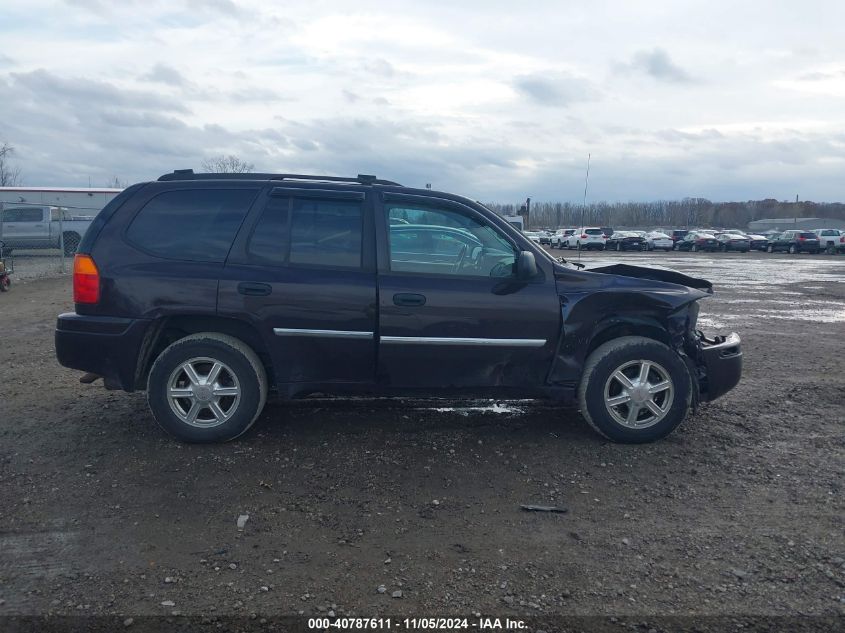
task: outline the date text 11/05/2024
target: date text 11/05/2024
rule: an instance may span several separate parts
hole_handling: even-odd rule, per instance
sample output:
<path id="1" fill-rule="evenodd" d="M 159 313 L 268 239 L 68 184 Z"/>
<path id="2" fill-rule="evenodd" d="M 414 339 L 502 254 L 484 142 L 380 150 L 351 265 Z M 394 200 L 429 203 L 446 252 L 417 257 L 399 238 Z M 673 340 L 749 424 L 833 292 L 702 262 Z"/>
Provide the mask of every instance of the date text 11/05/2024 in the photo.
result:
<path id="1" fill-rule="evenodd" d="M 470 629 L 487 630 L 518 630 L 525 629 L 526 625 L 523 620 L 506 618 L 480 617 L 474 619 L 464 618 L 447 618 L 426 617 L 422 618 L 405 618 L 401 619 L 383 618 L 308 618 L 308 628 L 315 630 L 343 629 L 350 630 L 392 630 L 396 629 L 417 630 L 466 630 Z"/>

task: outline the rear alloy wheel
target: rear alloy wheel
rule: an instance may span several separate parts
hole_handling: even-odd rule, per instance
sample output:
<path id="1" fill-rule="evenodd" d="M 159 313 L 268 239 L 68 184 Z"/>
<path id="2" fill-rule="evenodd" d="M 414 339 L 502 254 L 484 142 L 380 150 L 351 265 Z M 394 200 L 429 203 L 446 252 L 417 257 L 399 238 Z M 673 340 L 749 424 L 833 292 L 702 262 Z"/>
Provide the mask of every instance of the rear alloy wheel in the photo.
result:
<path id="1" fill-rule="evenodd" d="M 617 242 L 616 246 L 616 250 L 619 251 L 623 250 L 622 249 L 621 244 Z"/>
<path id="2" fill-rule="evenodd" d="M 798 251 L 796 246 L 794 245 L 790 245 L 788 251 L 791 254 L 796 254 Z"/>
<path id="3" fill-rule="evenodd" d="M 698 246 L 695 244 L 694 243 L 691 247 L 691 251 L 693 252 L 697 252 L 698 250 Z"/>
<path id="4" fill-rule="evenodd" d="M 246 432 L 259 416 L 265 404 L 267 393 L 267 381 L 266 372 L 260 360 L 253 350 L 241 341 L 231 336 L 215 333 L 199 333 L 176 341 L 163 351 L 154 362 L 148 378 L 147 393 L 148 403 L 156 420 L 164 430 L 178 439 L 188 442 L 219 442 L 233 439 Z"/>
<path id="5" fill-rule="evenodd" d="M 692 383 L 688 369 L 679 355 L 664 344 L 652 339 L 631 336 L 612 340 L 598 347 L 587 360 L 578 393 L 578 400 L 582 415 L 599 433 L 614 441 L 626 443 L 640 443 L 653 441 L 665 437 L 684 420 L 691 403 Z"/>
<path id="6" fill-rule="evenodd" d="M 767 245 L 766 250 L 767 253 L 773 253 L 774 251 L 774 249 L 772 245 Z"/>

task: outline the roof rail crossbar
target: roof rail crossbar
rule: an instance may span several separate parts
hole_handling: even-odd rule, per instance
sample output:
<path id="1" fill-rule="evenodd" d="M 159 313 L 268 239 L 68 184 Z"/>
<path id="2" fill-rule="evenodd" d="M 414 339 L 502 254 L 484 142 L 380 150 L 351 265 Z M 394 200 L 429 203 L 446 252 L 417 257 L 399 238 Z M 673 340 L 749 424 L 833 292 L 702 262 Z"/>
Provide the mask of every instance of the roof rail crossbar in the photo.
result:
<path id="1" fill-rule="evenodd" d="M 379 179 L 373 175 L 360 174 L 356 177 L 349 177 L 327 176 L 300 174 L 245 173 L 196 173 L 191 169 L 179 169 L 159 177 L 157 181 L 200 180 L 233 179 L 264 180 L 289 180 L 323 182 L 355 183 L 369 185 L 373 184 L 395 186 L 403 186 L 393 181 Z"/>

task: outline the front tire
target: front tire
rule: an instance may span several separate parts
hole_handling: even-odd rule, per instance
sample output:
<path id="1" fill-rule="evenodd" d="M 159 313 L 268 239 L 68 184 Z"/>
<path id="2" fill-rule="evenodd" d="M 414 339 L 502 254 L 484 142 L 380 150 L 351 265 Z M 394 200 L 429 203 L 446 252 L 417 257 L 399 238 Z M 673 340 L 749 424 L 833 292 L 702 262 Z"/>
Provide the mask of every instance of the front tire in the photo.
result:
<path id="1" fill-rule="evenodd" d="M 148 404 L 157 422 L 167 433 L 184 442 L 203 443 L 228 441 L 237 438 L 249 429 L 262 411 L 267 398 L 268 384 L 265 368 L 255 352 L 239 339 L 223 334 L 208 332 L 188 336 L 173 343 L 160 354 L 151 368 L 147 385 Z"/>
<path id="2" fill-rule="evenodd" d="M 630 336 L 611 340 L 598 347 L 587 359 L 578 391 L 578 400 L 581 413 L 587 422 L 599 433 L 612 441 L 624 443 L 643 443 L 658 440 L 668 435 L 685 419 L 691 403 L 692 383 L 689 371 L 679 355 L 664 344 L 649 338 Z"/>

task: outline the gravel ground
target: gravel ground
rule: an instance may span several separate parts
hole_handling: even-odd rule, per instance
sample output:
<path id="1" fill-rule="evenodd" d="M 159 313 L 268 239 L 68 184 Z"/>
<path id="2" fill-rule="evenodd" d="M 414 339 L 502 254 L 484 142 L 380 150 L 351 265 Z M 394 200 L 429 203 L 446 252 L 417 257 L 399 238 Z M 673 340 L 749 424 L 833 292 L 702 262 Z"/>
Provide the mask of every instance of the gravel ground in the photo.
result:
<path id="1" fill-rule="evenodd" d="M 631 253 L 582 255 L 588 265 L 618 261 L 662 265 L 714 280 L 717 296 L 702 302 L 702 326 L 742 333 L 746 372 L 740 385 L 723 399 L 704 406 L 667 440 L 647 446 L 620 446 L 601 440 L 574 412 L 532 402 L 434 403 L 418 401 L 304 401 L 291 405 L 271 404 L 251 431 L 239 441 L 219 446 L 189 446 L 171 441 L 155 426 L 141 394 L 114 393 L 78 383 L 79 374 L 57 366 L 51 341 L 55 314 L 71 309 L 68 277 L 21 281 L 0 298 L 2 390 L 0 401 L 0 614 L 241 615 L 257 614 L 436 615 L 481 613 L 512 617 L 545 614 L 640 616 L 738 615 L 845 615 L 845 540 L 843 536 L 845 257 Z M 521 512 L 525 503 L 562 506 L 566 514 Z"/>
<path id="2" fill-rule="evenodd" d="M 73 257 L 61 257 L 61 251 L 57 249 L 46 249 L 42 250 L 15 250 L 11 255 L 14 267 L 13 283 L 27 281 L 38 278 L 58 276 L 72 272 L 73 264 Z"/>

